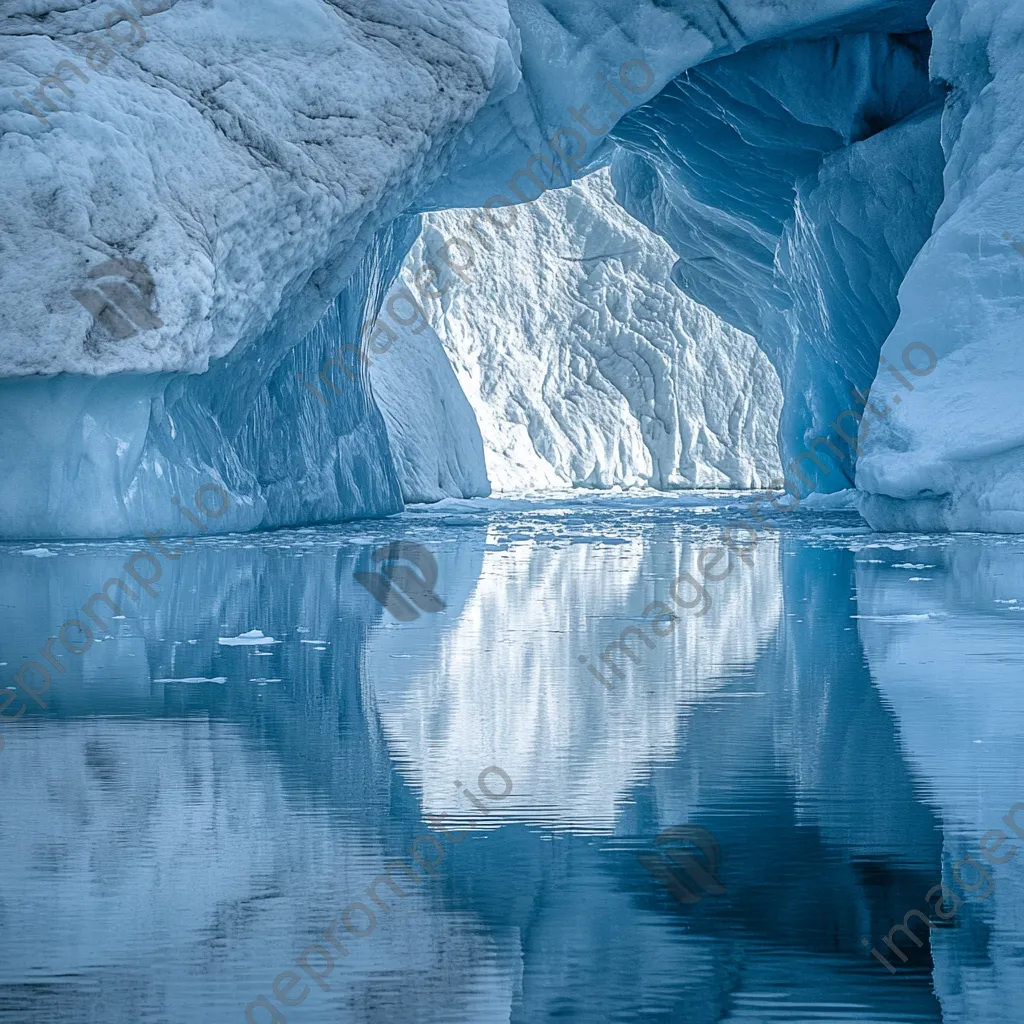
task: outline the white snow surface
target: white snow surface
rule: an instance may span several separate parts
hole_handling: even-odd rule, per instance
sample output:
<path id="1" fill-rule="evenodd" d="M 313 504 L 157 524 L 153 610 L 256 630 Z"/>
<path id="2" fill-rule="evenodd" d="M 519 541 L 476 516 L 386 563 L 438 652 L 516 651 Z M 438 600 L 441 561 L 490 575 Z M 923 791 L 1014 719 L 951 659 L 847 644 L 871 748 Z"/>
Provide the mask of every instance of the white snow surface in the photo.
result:
<path id="1" fill-rule="evenodd" d="M 368 0 L 338 6 L 319 0 L 225 0 L 135 5 L 154 14 L 111 26 L 117 43 L 103 29 L 113 5 L 3 0 L 7 19 L 0 39 L 0 180 L 4 181 L 0 361 L 5 375 L 173 371 L 202 372 L 211 360 L 258 339 L 283 308 L 311 327 L 344 284 L 373 230 L 409 205 L 418 190 L 441 171 L 446 148 L 486 102 L 514 90 L 521 78 L 513 56 L 514 33 L 506 7 L 489 0 Z M 92 265 L 117 257 L 142 261 L 154 276 L 161 327 L 112 343 L 72 295 Z M 69 66 L 62 73 L 72 96 L 51 85 L 46 92 L 58 110 L 39 100 L 46 123 L 21 105 L 44 78 L 66 59 L 86 76 L 84 83 Z M 115 55 L 88 47 L 96 39 Z"/>
<path id="2" fill-rule="evenodd" d="M 561 125 L 571 122 L 568 106 L 589 101 L 617 104 L 594 78 L 632 59 L 644 59 L 655 75 L 649 95 L 676 74 L 709 55 L 836 15 L 893 6 L 888 0 L 735 1 L 727 12 L 715 0 L 559 2 L 515 4 L 515 19 L 506 0 L 227 0 L 135 0 L 131 21 L 104 22 L 116 7 L 79 0 L 4 0 L 0 50 L 0 180 L 4 181 L 0 366 L 5 375 L 171 370 L 201 373 L 212 359 L 258 339 L 281 310 L 310 328 L 341 288 L 376 229 L 407 207 L 445 171 L 447 192 L 491 192 Z M 139 260 L 153 273 L 163 326 L 111 345 L 72 296 L 92 266 L 112 257 Z M 39 86 L 65 60 L 60 85 Z"/>
<path id="3" fill-rule="evenodd" d="M 429 214 L 380 318 L 401 337 L 386 354 L 371 357 L 371 374 L 403 480 L 416 475 L 418 462 L 432 468 L 440 457 L 421 450 L 438 433 L 421 410 L 460 407 L 455 378 L 437 368 L 424 375 L 420 365 L 443 355 L 422 316 L 436 329 L 482 432 L 487 474 L 495 491 L 515 491 L 586 487 L 762 487 L 782 477 L 775 438 L 782 401 L 777 374 L 754 341 L 687 297 L 670 279 L 675 257 L 667 243 L 617 205 L 608 172 L 603 168 L 565 189 L 548 190 L 535 202 L 498 213 L 489 224 L 465 210 Z M 421 314 L 405 329 L 386 313 L 391 308 L 402 321 L 413 319 L 409 297 L 418 292 L 417 277 L 433 265 L 444 272 L 422 298 Z M 471 251 L 449 247 L 460 275 L 448 271 L 435 254 L 454 238 Z M 398 407 L 404 407 L 415 429 L 395 424 Z M 481 493 L 471 485 L 445 492 L 456 498 Z M 463 431 L 454 428 L 447 435 L 452 448 L 463 445 Z M 434 490 L 412 487 L 418 501 Z"/>

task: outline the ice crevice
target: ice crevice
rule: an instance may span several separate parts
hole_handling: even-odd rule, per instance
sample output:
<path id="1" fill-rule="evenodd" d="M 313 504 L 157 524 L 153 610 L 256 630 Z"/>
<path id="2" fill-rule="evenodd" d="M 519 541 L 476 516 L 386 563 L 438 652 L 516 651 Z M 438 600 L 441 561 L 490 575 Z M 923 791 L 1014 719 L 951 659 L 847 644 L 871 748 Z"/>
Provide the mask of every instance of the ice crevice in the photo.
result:
<path id="1" fill-rule="evenodd" d="M 228 531 L 387 515 L 409 501 L 570 486 L 765 487 L 785 477 L 798 495 L 857 484 L 863 513 L 876 528 L 1024 530 L 1024 436 L 1014 416 L 1024 269 L 1016 211 L 1024 207 L 1022 9 L 988 0 L 640 0 L 298 0 L 285 12 L 266 2 L 136 2 L 119 42 L 106 40 L 102 4 L 63 10 L 52 0 L 11 0 L 0 34 L 0 481 L 0 538 L 42 539 L 196 532 L 171 501 L 214 481 L 232 494 L 231 511 L 210 528 Z M 901 392 L 890 371 L 916 343 L 935 353 L 935 368 Z M 473 267 L 442 267 L 437 250 L 470 232 Z M 409 294 L 415 314 L 387 317 Z M 833 450 L 807 459 L 823 437 Z"/>

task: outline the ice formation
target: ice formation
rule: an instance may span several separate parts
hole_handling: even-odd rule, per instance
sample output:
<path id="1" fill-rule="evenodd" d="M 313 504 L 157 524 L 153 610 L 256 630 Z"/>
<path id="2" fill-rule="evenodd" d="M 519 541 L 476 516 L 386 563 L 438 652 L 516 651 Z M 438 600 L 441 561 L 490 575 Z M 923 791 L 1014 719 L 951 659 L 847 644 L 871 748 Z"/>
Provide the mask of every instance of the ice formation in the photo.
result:
<path id="1" fill-rule="evenodd" d="M 897 317 L 896 289 L 927 233 L 941 194 L 938 112 L 926 73 L 927 34 L 897 35 L 865 32 L 823 39 L 763 45 L 704 65 L 673 83 L 657 99 L 614 129 L 623 146 L 612 161 L 615 179 L 626 207 L 668 239 L 680 255 L 674 276 L 682 288 L 736 326 L 754 335 L 781 375 L 785 402 L 779 440 L 786 466 L 817 437 L 825 436 L 838 413 L 855 405 L 850 386 L 868 391 L 877 365 L 877 352 Z M 831 462 L 809 478 L 815 490 L 839 490 L 853 482 L 853 461 L 847 458 L 839 473 Z"/>
<path id="2" fill-rule="evenodd" d="M 490 493 L 483 441 L 477 419 L 437 335 L 422 316 L 417 314 L 414 323 L 405 328 L 397 324 L 388 351 L 367 358 L 374 395 L 383 414 L 403 499 L 407 502 L 432 502 L 447 497 L 480 497 Z M 385 305 L 403 294 L 405 289 L 394 289 Z M 407 320 L 413 311 L 410 305 L 402 318 Z M 396 301 L 392 306 L 399 310 L 406 308 Z"/>
<path id="3" fill-rule="evenodd" d="M 932 75 L 945 83 L 949 94 L 943 115 L 944 195 L 933 232 L 899 288 L 901 316 L 881 353 L 900 368 L 906 346 L 923 340 L 935 351 L 936 367 L 867 439 L 857 475 L 862 514 L 877 528 L 1024 532 L 1024 431 L 1018 411 L 1021 367 L 1020 325 L 1024 320 L 1024 226 L 1024 112 L 1019 99 L 1024 77 L 1024 9 L 1021 5 L 967 0 L 938 0 L 930 16 L 934 39 Z"/>
<path id="4" fill-rule="evenodd" d="M 437 390 L 421 388 L 422 376 L 406 363 L 438 351 L 433 335 L 424 330 L 424 320 L 435 327 L 483 434 L 488 476 L 494 490 L 511 491 L 578 486 L 646 485 L 657 488 L 766 486 L 781 478 L 775 438 L 782 398 L 777 375 L 754 341 L 687 297 L 669 278 L 674 260 L 670 246 L 623 211 L 615 201 L 607 171 L 600 170 L 565 189 L 546 191 L 535 203 L 502 213 L 508 227 L 479 232 L 461 262 L 473 264 L 420 300 L 423 315 L 407 328 L 396 324 L 382 311 L 382 320 L 401 337 L 387 354 L 371 360 L 371 378 L 378 397 L 391 385 L 400 387 L 399 405 L 419 410 Z M 449 238 L 466 237 L 466 210 L 429 214 L 388 301 L 406 322 L 417 275 Z M 404 456 L 404 445 L 431 435 L 428 423 L 403 432 L 411 441 L 396 441 L 389 398 L 380 399 L 399 466 L 430 458 L 426 453 Z M 449 431 L 456 444 L 465 432 Z"/>
<path id="5" fill-rule="evenodd" d="M 388 514 L 410 497 L 482 490 L 477 443 L 466 407 L 457 402 L 435 346 L 416 371 L 437 385 L 420 420 L 397 420 L 387 398 L 381 415 L 362 359 L 342 393 L 317 398 L 317 373 L 346 346 L 372 346 L 365 334 L 416 237 L 415 212 L 504 205 L 535 197 L 531 172 L 558 186 L 610 163 L 618 201 L 674 250 L 674 284 L 734 328 L 753 336 L 778 373 L 785 402 L 777 441 L 795 492 L 859 485 L 864 513 L 876 527 L 1024 529 L 1024 474 L 1014 419 L 1012 326 L 1020 311 L 1024 266 L 1015 212 L 1022 197 L 1019 45 L 1024 9 L 984 0 L 878 0 L 378 0 L 190 3 L 134 0 L 132 6 L 8 0 L 0 36 L 0 267 L 0 478 L 0 537 L 39 538 L 196 532 L 171 501 L 212 482 L 231 491 L 232 509 L 212 529 L 231 530 Z M 722 394 L 706 412 L 706 446 L 688 449 L 684 429 L 701 422 L 674 376 L 642 401 L 609 362 L 606 395 L 561 420 L 525 362 L 508 422 L 539 410 L 535 455 L 488 418 L 488 397 L 473 395 L 491 458 L 497 480 L 538 471 L 554 482 L 645 480 L 665 487 L 701 477 L 728 483 L 760 480 L 754 436 L 721 424 Z M 891 364 L 915 341 L 934 349 L 938 368 L 859 441 L 832 438 L 844 463 L 789 469 L 846 411 L 856 420 L 882 353 Z M 641 331 L 619 367 L 650 359 L 659 346 Z M 458 376 L 470 345 L 444 336 Z M 677 423 L 677 439 L 653 440 L 659 424 Z M 878 377 L 874 405 L 892 395 Z"/>

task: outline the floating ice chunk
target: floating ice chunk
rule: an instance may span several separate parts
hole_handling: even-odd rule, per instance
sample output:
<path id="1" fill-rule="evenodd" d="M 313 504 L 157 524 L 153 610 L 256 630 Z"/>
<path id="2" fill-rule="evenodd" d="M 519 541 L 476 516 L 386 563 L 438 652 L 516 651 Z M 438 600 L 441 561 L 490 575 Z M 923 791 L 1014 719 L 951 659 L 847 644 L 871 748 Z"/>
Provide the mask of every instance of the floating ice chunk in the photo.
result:
<path id="1" fill-rule="evenodd" d="M 154 682 L 163 684 L 170 683 L 199 684 L 206 683 L 223 684 L 227 682 L 227 677 L 184 677 L 182 678 L 167 678 L 155 679 Z"/>
<path id="2" fill-rule="evenodd" d="M 21 550 L 20 554 L 39 558 L 56 557 L 56 553 L 45 547 L 38 547 L 34 548 Z"/>
<path id="3" fill-rule="evenodd" d="M 251 646 L 281 643 L 273 637 L 267 637 L 260 629 L 255 629 L 231 638 L 218 638 L 218 644 L 225 646 Z"/>

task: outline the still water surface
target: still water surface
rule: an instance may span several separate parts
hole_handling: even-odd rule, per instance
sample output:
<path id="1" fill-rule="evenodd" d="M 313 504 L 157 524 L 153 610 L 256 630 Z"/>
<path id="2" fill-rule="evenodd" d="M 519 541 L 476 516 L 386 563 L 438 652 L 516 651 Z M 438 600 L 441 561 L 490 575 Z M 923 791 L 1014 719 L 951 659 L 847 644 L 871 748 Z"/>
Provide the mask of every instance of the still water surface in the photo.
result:
<path id="1" fill-rule="evenodd" d="M 666 636 L 654 636 L 609 692 L 585 668 L 656 600 L 671 606 L 670 583 L 740 510 L 734 497 L 689 495 L 674 499 L 451 502 L 379 522 L 197 541 L 85 655 L 70 656 L 41 708 L 4 727 L 0 777 L 0 1023 L 244 1022 L 247 1005 L 264 995 L 253 1021 L 449 1024 L 513 1023 L 1024 1021 L 1024 853 L 979 872 L 961 863 L 1024 795 L 1024 537 L 871 535 L 853 511 L 791 513 L 726 580 L 709 584 L 710 610 L 701 618 L 683 612 Z M 0 686 L 119 568 L 138 543 L 0 547 Z M 417 540 L 436 553 L 444 611 L 399 624 L 352 577 L 369 550 L 391 539 Z M 720 891 L 682 903 L 637 857 L 665 856 L 655 837 L 680 824 L 707 830 L 718 844 Z M 897 936 L 909 959 L 904 965 L 882 940 L 940 882 L 950 888 L 951 920 L 910 921 L 923 947 Z M 421 862 L 399 896 L 372 884 L 390 863 L 408 864 L 411 843 Z M 481 793 L 481 770 L 493 765 L 510 778 L 513 792 L 490 800 Z M 223 644 L 255 628 L 275 642 Z M 288 975 L 308 947 L 306 964 L 323 979 Z M 864 943 L 889 956 L 895 975 L 871 956 Z M 502 795 L 499 772 L 482 783 Z"/>

